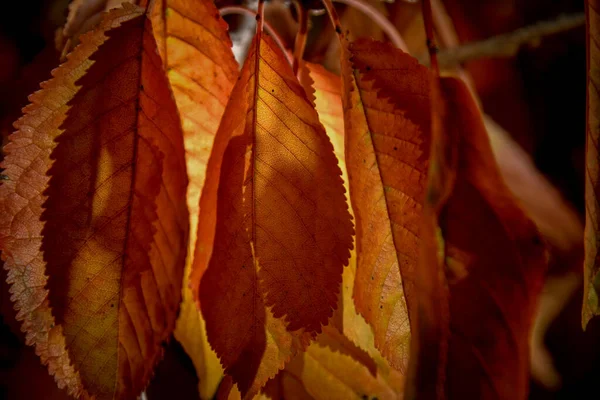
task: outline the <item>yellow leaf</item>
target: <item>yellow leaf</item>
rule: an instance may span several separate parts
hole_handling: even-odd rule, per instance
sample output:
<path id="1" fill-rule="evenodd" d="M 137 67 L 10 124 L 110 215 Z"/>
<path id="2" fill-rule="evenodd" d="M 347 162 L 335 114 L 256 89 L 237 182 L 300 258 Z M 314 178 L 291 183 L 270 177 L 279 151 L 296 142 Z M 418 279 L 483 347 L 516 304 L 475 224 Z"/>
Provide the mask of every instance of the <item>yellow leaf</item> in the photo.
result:
<path id="1" fill-rule="evenodd" d="M 193 299 L 189 280 L 198 227 L 199 197 L 206 176 L 206 167 L 212 144 L 232 88 L 238 74 L 238 67 L 231 50 L 231 42 L 227 33 L 227 25 L 221 18 L 212 0 L 157 0 L 150 13 L 158 46 L 172 88 L 183 126 L 189 182 L 187 200 L 190 217 L 190 239 L 188 256 L 184 273 L 183 300 L 175 331 L 175 337 L 182 345 L 193 362 L 199 379 L 199 392 L 202 399 L 212 399 L 223 376 L 223 371 L 217 357 L 207 342 L 205 323 Z"/>

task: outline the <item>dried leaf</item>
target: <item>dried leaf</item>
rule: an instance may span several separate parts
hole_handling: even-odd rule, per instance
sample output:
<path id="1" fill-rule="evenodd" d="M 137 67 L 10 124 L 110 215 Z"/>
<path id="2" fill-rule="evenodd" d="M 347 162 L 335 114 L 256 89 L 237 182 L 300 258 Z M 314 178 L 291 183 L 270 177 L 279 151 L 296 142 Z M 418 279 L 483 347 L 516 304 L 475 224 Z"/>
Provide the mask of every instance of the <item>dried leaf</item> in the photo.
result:
<path id="1" fill-rule="evenodd" d="M 342 182 L 331 145 L 311 105 L 283 55 L 272 40 L 258 33 L 233 92 L 217 134 L 209 162 L 207 180 L 201 197 L 199 230 L 192 281 L 197 291 L 200 278 L 199 298 L 203 314 L 206 318 L 209 341 L 219 355 L 227 373 L 231 375 L 244 396 L 254 394 L 299 350 L 304 348 L 309 338 L 325 324 L 335 306 L 343 264 L 347 263 L 351 246 L 352 225 L 344 198 Z"/>
<path id="2" fill-rule="evenodd" d="M 199 380 L 200 398 L 209 399 L 213 397 L 223 376 L 223 371 L 216 355 L 209 346 L 206 336 L 205 323 L 192 296 L 189 279 L 197 233 L 200 192 L 204 183 L 208 159 L 213 140 L 238 73 L 238 67 L 231 50 L 231 42 L 227 33 L 227 25 L 221 18 L 212 0 L 156 0 L 151 15 L 155 35 L 181 118 L 184 132 L 187 168 L 189 180 L 187 201 L 190 218 L 190 236 L 188 257 L 184 274 L 183 300 L 175 331 L 175 335 L 193 361 Z"/>
<path id="3" fill-rule="evenodd" d="M 106 15 L 99 28 L 83 38 L 83 43 L 40 92 L 33 96 L 26 115 L 17 125 L 20 130 L 13 135 L 5 165 L 11 183 L 2 187 L 3 208 L 10 211 L 2 226 L 2 244 L 21 317 L 44 362 L 50 362 L 50 371 L 76 395 L 100 398 L 132 398 L 144 389 L 162 352 L 162 345 L 174 328 L 187 244 L 188 214 L 184 199 L 187 185 L 182 134 L 176 108 L 156 48 L 149 21 L 137 6 L 125 6 Z M 43 262 L 39 250 L 41 225 L 38 221 L 46 182 L 45 174 L 53 159 L 43 216 Z M 61 355 L 61 359 L 48 357 L 47 353 Z M 34 282 L 34 287 L 24 286 L 23 282 Z M 49 277 L 45 291 L 45 272 Z"/>
<path id="4" fill-rule="evenodd" d="M 586 159 L 586 185 L 585 190 L 586 220 L 584 238 L 585 249 L 584 296 L 582 315 L 582 321 L 584 328 L 592 317 L 600 314 L 600 257 L 599 246 L 600 218 L 598 192 L 600 185 L 600 171 L 599 162 L 600 158 L 598 145 L 600 138 L 600 101 L 599 97 L 600 79 L 600 50 L 599 46 L 600 36 L 600 0 L 589 0 L 586 4 L 586 27 L 588 49 L 587 54 L 587 122 Z"/>
<path id="5" fill-rule="evenodd" d="M 422 296 L 435 296 L 434 303 L 445 299 L 449 316 L 438 316 L 437 322 L 429 318 L 424 320 L 427 324 L 421 324 L 422 308 L 417 316 L 418 366 L 431 374 L 417 376 L 417 392 L 420 398 L 526 398 L 529 376 L 529 335 L 546 269 L 545 251 L 535 226 L 525 215 L 502 180 L 493 157 L 481 115 L 468 90 L 462 81 L 452 78 L 440 79 L 440 91 L 433 91 L 433 109 L 445 111 L 438 116 L 440 124 L 434 123 L 434 139 L 437 128 L 455 150 L 444 149 L 444 155 L 456 154 L 455 162 L 436 164 L 455 166 L 455 182 L 446 203 L 437 203 L 443 186 L 429 186 L 426 207 L 436 203 L 438 231 L 423 228 L 423 234 L 438 235 L 422 239 L 426 243 L 436 243 L 444 270 L 443 278 L 448 289 L 447 298 L 423 289 L 432 286 L 423 280 L 433 281 L 432 277 L 422 276 L 417 283 L 420 305 L 433 301 Z M 421 264 L 420 269 L 431 271 L 435 268 Z M 421 261 L 432 263 L 430 258 Z"/>
<path id="6" fill-rule="evenodd" d="M 376 346 L 396 369 L 405 372 L 408 364 L 410 332 L 409 318 L 411 306 L 412 284 L 419 246 L 419 221 L 426 176 L 427 139 L 429 132 L 428 71 L 408 55 L 383 43 L 360 39 L 350 46 L 351 66 L 347 60 L 342 67 L 346 78 L 345 96 L 346 158 L 350 180 L 350 195 L 356 218 L 358 264 L 354 292 L 356 307 L 374 329 Z"/>

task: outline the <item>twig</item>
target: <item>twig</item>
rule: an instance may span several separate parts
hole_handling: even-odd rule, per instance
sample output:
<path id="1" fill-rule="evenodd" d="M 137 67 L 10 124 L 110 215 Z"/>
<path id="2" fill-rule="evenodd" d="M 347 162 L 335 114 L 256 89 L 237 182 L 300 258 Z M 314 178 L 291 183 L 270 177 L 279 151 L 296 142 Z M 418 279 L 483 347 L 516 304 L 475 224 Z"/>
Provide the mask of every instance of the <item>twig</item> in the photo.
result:
<path id="1" fill-rule="evenodd" d="M 456 47 L 443 50 L 438 53 L 438 61 L 440 66 L 446 68 L 452 67 L 470 60 L 484 58 L 491 58 L 510 57 L 516 54 L 520 47 L 527 44 L 533 44 L 538 42 L 547 36 L 576 28 L 585 25 L 585 13 L 578 13 L 569 15 L 562 15 L 553 20 L 540 22 L 530 26 L 521 28 L 513 32 L 496 36 L 485 40 L 466 44 Z"/>
<path id="2" fill-rule="evenodd" d="M 460 46 L 460 41 L 452 20 L 448 14 L 442 0 L 431 0 L 432 12 L 434 27 L 442 49 L 451 49 Z M 454 69 L 458 77 L 464 81 L 476 102 L 479 108 L 481 108 L 480 100 L 476 91 L 472 79 L 461 66 L 460 64 L 456 64 L 451 67 L 446 67 L 446 70 Z"/>

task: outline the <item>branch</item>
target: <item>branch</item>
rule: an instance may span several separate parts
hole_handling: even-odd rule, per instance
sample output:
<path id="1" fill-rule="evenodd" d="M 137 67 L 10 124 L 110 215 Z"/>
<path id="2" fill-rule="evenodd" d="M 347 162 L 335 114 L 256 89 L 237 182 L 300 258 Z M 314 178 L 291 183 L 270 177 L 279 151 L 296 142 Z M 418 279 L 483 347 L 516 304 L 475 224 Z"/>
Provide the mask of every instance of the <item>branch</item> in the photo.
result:
<path id="1" fill-rule="evenodd" d="M 441 50 L 438 54 L 438 60 L 440 67 L 449 68 L 463 63 L 470 60 L 485 58 L 491 58 L 510 57 L 516 54 L 520 47 L 527 44 L 533 44 L 537 43 L 547 36 L 566 31 L 585 25 L 585 13 L 576 13 L 578 14 L 562 15 L 554 20 L 540 22 L 531 26 L 521 28 L 513 32 L 496 36 L 485 40 L 465 44 L 457 47 Z M 426 60 L 426 56 L 420 58 L 420 62 Z"/>

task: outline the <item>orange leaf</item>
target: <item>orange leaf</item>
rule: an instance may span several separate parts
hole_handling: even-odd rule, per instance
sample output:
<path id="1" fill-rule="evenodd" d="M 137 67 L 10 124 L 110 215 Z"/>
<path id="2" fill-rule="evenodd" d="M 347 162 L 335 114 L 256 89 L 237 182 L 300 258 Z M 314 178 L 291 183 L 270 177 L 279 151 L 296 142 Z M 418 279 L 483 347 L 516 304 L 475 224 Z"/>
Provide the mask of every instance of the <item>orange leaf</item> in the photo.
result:
<path id="1" fill-rule="evenodd" d="M 373 334 L 371 328 L 357 312 L 352 299 L 356 269 L 356 258 L 353 250 L 349 266 L 344 269 L 342 287 L 338 307 L 329 323 L 304 352 L 297 355 L 279 375 L 290 374 L 295 377 L 298 383 L 315 398 L 361 398 L 365 396 L 369 398 L 397 398 L 402 391 L 404 379 L 402 375 L 391 367 L 375 347 Z M 284 389 L 285 398 L 290 397 L 290 391 Z"/>
<path id="2" fill-rule="evenodd" d="M 209 341 L 219 355 L 227 373 L 233 377 L 243 395 L 256 393 L 307 341 L 326 322 L 335 306 L 343 264 L 347 264 L 351 245 L 352 225 L 345 201 L 342 182 L 331 145 L 312 107 L 281 52 L 270 38 L 258 32 L 230 99 L 216 137 L 208 167 L 208 174 L 201 198 L 199 231 L 192 280 L 196 291 L 200 280 L 199 298 L 203 314 L 206 319 Z"/>
<path id="3" fill-rule="evenodd" d="M 44 260 L 40 251 L 43 224 L 40 220 L 44 198 L 42 194 L 49 180 L 45 175 L 51 163 L 50 154 L 55 145 L 53 140 L 64 131 L 60 128 L 69 107 L 67 103 L 79 88 L 76 84 L 92 63 L 89 58 L 106 39 L 103 32 L 120 24 L 120 19 L 138 15 L 139 10 L 121 9 L 114 12 L 101 23 L 97 30 L 84 37 L 84 41 L 62 66 L 53 71 L 53 79 L 41 84 L 42 90 L 30 96 L 31 104 L 24 109 L 25 115 L 14 124 L 18 131 L 10 136 L 10 143 L 4 148 L 6 156 L 2 165 L 7 178 L 0 187 L 0 245 L 8 274 L 7 280 L 11 285 L 12 299 L 18 312 L 17 319 L 23 321 L 22 329 L 27 333 L 27 343 L 36 347 L 36 352 L 55 377 L 60 387 L 67 386 L 73 395 L 83 393 L 80 379 L 69 359 L 61 326 L 56 325 L 49 306 Z"/>
<path id="4" fill-rule="evenodd" d="M 20 130 L 12 136 L 5 164 L 11 183 L 2 187 L 3 208 L 10 212 L 2 224 L 2 244 L 21 317 L 44 362 L 50 362 L 50 371 L 76 395 L 92 395 L 98 398 L 128 398 L 136 396 L 148 382 L 155 364 L 162 354 L 162 345 L 174 328 L 187 245 L 188 215 L 185 201 L 186 185 L 183 137 L 176 109 L 151 32 L 150 23 L 138 7 L 127 5 L 107 14 L 100 27 L 82 38 L 83 43 L 55 73 L 55 78 L 34 96 L 25 116 L 17 125 Z M 55 160 L 51 167 L 43 220 L 43 262 L 39 250 L 39 217 L 50 159 Z M 53 344 L 52 333 L 61 341 Z M 44 290 L 45 273 L 50 277 Z M 25 286 L 24 282 L 34 282 L 34 287 Z M 43 310 L 45 324 L 39 322 Z"/>
<path id="5" fill-rule="evenodd" d="M 325 329 L 331 333 L 331 329 L 336 329 L 355 345 L 355 350 L 348 353 L 353 353 L 353 358 L 369 368 L 376 368 L 378 373 L 397 394 L 401 391 L 403 378 L 399 373 L 390 367 L 386 359 L 382 357 L 380 353 L 375 346 L 372 328 L 357 311 L 354 303 L 353 296 L 357 264 L 355 251 L 353 251 L 348 268 L 344 269 L 342 286 L 338 303 L 338 307 L 330 321 L 330 326 Z M 335 151 L 343 171 L 346 184 L 347 179 L 344 149 L 344 128 L 341 81 L 340 77 L 326 70 L 320 65 L 306 63 L 313 83 L 316 108 L 320 119 L 333 143 Z M 367 359 L 362 354 L 356 354 L 356 350 L 364 351 L 368 354 Z M 376 366 L 371 366 L 374 360 Z M 373 360 L 368 359 L 369 355 Z"/>
<path id="6" fill-rule="evenodd" d="M 345 115 L 346 133 L 346 159 L 350 181 L 350 195 L 356 218 L 358 264 L 354 292 L 356 307 L 374 329 L 376 346 L 396 369 L 406 371 L 409 351 L 412 284 L 419 246 L 419 221 L 426 176 L 426 157 L 429 128 L 428 71 L 410 56 L 381 42 L 359 40 L 350 45 L 351 64 L 345 59 L 342 68 L 346 81 Z"/>
<path id="7" fill-rule="evenodd" d="M 313 90 L 315 108 L 318 112 L 319 120 L 324 127 L 328 136 L 333 144 L 334 150 L 342 171 L 342 177 L 347 187 L 348 181 L 344 151 L 344 126 L 342 100 L 341 98 L 342 90 L 340 77 L 326 70 L 323 66 L 317 64 L 305 63 L 311 82 L 310 83 Z"/>
<path id="8" fill-rule="evenodd" d="M 190 229 L 189 252 L 184 273 L 183 300 L 175 331 L 175 335 L 193 361 L 199 380 L 199 391 L 202 399 L 212 398 L 224 373 L 216 355 L 210 348 L 206 337 L 205 323 L 193 299 L 189 281 L 197 230 L 200 192 L 204 183 L 208 159 L 213 140 L 238 73 L 238 66 L 231 50 L 231 42 L 227 33 L 227 26 L 220 16 L 212 0 L 156 0 L 151 15 L 155 35 L 182 121 L 189 183 L 187 194 L 187 201 L 190 218 Z"/>
<path id="9" fill-rule="evenodd" d="M 358 349 L 365 352 L 373 361 L 353 351 L 347 352 L 352 357 L 373 372 L 372 368 L 376 368 L 377 375 L 383 379 L 388 387 L 394 390 L 395 393 L 400 393 L 402 390 L 404 378 L 400 373 L 390 366 L 386 358 L 384 358 L 375 346 L 374 334 L 371 327 L 357 311 L 353 299 L 353 294 L 355 287 L 356 270 L 357 266 L 355 252 L 353 251 L 349 266 L 344 270 L 342 286 L 338 308 L 335 312 L 327 329 L 330 330 L 335 328 L 343 335 L 349 339 Z M 346 348 L 352 350 L 351 347 L 346 345 Z M 375 365 L 371 366 L 372 361 Z"/>
<path id="10" fill-rule="evenodd" d="M 231 49 L 231 41 L 227 32 L 227 25 L 220 16 L 212 0 L 157 0 L 152 10 L 153 29 L 181 117 L 185 137 L 186 159 L 190 184 L 188 190 L 188 205 L 190 209 L 191 229 L 195 237 L 200 193 L 205 180 L 206 168 L 213 140 L 238 73 L 238 66 Z"/>
<path id="11" fill-rule="evenodd" d="M 425 220 L 423 242 L 435 244 L 443 268 L 441 282 L 447 286 L 448 294 L 432 291 L 436 265 L 431 256 L 421 258 L 420 270 L 429 271 L 429 275 L 421 275 L 417 282 L 420 310 L 416 317 L 418 351 L 415 355 L 417 370 L 417 392 L 420 398 L 526 398 L 529 375 L 529 334 L 546 268 L 545 251 L 535 226 L 518 206 L 499 174 L 480 113 L 467 88 L 461 80 L 446 77 L 439 81 L 440 92 L 433 90 L 434 111 L 445 110 L 439 117 L 440 124 L 433 122 L 434 137 L 444 136 L 453 150 L 443 152 L 456 155 L 455 163 L 431 159 L 433 172 L 441 164 L 453 169 L 456 176 L 446 203 L 439 203 L 439 187 L 429 186 L 425 208 L 434 207 L 433 220 Z M 449 314 L 423 316 L 421 305 L 445 301 L 437 311 Z M 424 247 L 423 254 L 431 251 Z"/>
<path id="12" fill-rule="evenodd" d="M 584 328 L 592 317 L 600 314 L 600 262 L 599 243 L 600 221 L 598 192 L 600 185 L 600 170 L 599 163 L 600 157 L 598 145 L 600 138 L 600 101 L 599 97 L 600 79 L 600 50 L 599 46 L 600 38 L 600 2 L 596 0 L 589 0 L 586 4 L 586 29 L 588 50 L 587 55 L 587 126 L 586 155 L 586 177 L 585 200 L 586 207 L 585 244 L 584 298 L 582 316 L 582 320 Z"/>

